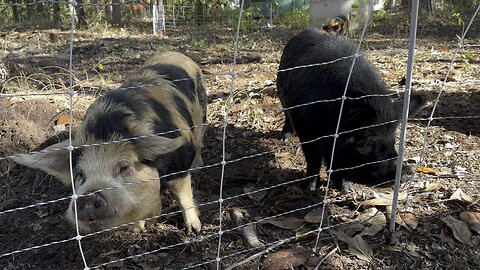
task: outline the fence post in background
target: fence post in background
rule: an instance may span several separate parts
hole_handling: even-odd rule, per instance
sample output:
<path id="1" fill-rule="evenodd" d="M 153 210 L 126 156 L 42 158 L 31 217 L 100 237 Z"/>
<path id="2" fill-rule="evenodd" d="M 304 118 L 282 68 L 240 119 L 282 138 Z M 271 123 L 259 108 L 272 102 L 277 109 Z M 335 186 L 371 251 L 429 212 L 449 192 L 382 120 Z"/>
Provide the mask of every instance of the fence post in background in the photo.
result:
<path id="1" fill-rule="evenodd" d="M 157 22 L 158 12 L 157 5 L 153 5 L 152 12 L 152 23 L 153 31 L 153 35 L 156 35 Z"/>
<path id="2" fill-rule="evenodd" d="M 172 13 L 173 27 L 176 28 L 176 24 L 175 13 L 175 5 L 172 5 Z"/>
<path id="3" fill-rule="evenodd" d="M 402 170 L 404 151 L 406 133 L 411 89 L 411 83 L 413 71 L 413 64 L 415 48 L 417 27 L 418 13 L 419 0 L 414 0 L 412 3 L 412 7 L 410 25 L 409 48 L 407 66 L 407 70 L 405 88 L 403 106 L 403 111 L 401 125 L 401 129 L 398 155 L 394 188 L 394 194 L 392 204 L 392 211 L 389 230 L 393 234 L 395 230 L 395 219 L 398 207 L 398 198 L 400 190 L 400 184 L 402 176 Z"/>
<path id="4" fill-rule="evenodd" d="M 163 2 L 163 0 L 158 0 L 158 20 L 160 24 L 160 28 L 163 33 L 164 33 L 166 29 L 165 22 L 165 8 Z"/>
<path id="5" fill-rule="evenodd" d="M 273 0 L 270 1 L 269 17 L 269 25 L 268 25 L 271 29 L 273 26 Z"/>

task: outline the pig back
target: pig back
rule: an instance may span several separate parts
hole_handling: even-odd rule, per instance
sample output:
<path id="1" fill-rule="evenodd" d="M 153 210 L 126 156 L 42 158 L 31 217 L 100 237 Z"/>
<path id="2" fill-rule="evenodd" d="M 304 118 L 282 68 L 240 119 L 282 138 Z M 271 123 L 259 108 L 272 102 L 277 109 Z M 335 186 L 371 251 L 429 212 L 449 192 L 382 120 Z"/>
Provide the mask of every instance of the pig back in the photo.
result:
<path id="1" fill-rule="evenodd" d="M 310 127 L 311 119 L 315 119 L 322 126 L 320 135 L 329 134 L 334 130 L 340 109 L 340 99 L 343 95 L 352 64 L 353 56 L 357 50 L 357 45 L 343 39 L 332 36 L 322 30 L 314 28 L 308 28 L 292 38 L 286 45 L 283 52 L 277 76 L 277 86 L 279 97 L 283 106 L 287 108 L 313 102 L 314 104 L 303 106 L 286 111 L 291 117 L 299 119 L 292 123 L 296 131 L 300 122 L 309 121 L 305 123 Z M 360 55 L 356 60 L 351 76 L 346 96 L 352 98 L 373 94 L 387 94 L 387 88 L 376 70 L 364 56 Z M 389 97 L 376 97 L 374 103 L 368 98 L 354 100 L 346 99 L 342 118 L 349 118 L 355 115 L 356 108 L 363 107 L 376 107 L 379 111 L 391 108 Z"/>

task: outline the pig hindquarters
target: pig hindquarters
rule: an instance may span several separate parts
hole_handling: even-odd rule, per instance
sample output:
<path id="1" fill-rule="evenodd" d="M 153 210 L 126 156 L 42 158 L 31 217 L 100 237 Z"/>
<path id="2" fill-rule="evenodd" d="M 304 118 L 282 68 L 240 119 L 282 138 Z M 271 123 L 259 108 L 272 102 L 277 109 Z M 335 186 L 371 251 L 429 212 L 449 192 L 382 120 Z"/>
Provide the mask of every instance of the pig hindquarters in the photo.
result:
<path id="1" fill-rule="evenodd" d="M 202 229 L 199 214 L 193 199 L 189 169 L 203 164 L 200 152 L 204 133 L 204 124 L 206 117 L 206 96 L 202 74 L 198 66 L 189 58 L 179 53 L 168 52 L 152 58 L 119 89 L 110 91 L 96 101 L 88 108 L 84 120 L 77 130 L 72 144 L 76 146 L 72 153 L 73 171 L 75 190 L 79 196 L 76 202 L 79 228 L 83 232 L 97 231 L 159 215 L 161 211 L 160 183 L 159 177 L 163 176 L 182 211 L 187 231 Z M 31 167 L 40 169 L 59 178 L 67 185 L 71 184 L 68 150 L 49 151 L 68 146 L 67 140 L 38 153 L 21 155 L 14 158 L 16 162 Z M 74 212 L 75 206 L 72 200 L 66 214 L 67 219 L 74 224 L 75 220 Z M 78 146 L 96 144 L 92 146 Z"/>
<path id="2" fill-rule="evenodd" d="M 357 45 L 328 34 L 324 31 L 314 28 L 308 28 L 295 36 L 286 44 L 281 58 L 277 80 L 278 95 L 285 110 L 285 124 L 282 131 L 282 138 L 287 140 L 292 132 L 296 133 L 302 143 L 302 148 L 307 164 L 307 177 L 315 179 L 308 186 L 313 189 L 323 161 L 330 166 L 335 131 L 337 126 L 342 98 L 353 59 L 349 58 L 322 65 L 290 69 L 298 66 L 323 63 L 356 54 Z M 396 168 L 395 132 L 401 117 L 403 97 L 392 100 L 384 82 L 366 58 L 360 55 L 356 61 L 347 90 L 339 128 L 339 135 L 337 139 L 332 167 L 331 180 L 336 188 L 341 188 L 343 180 L 372 185 L 378 184 L 394 179 Z M 410 117 L 419 111 L 425 101 L 421 95 L 411 93 Z"/>

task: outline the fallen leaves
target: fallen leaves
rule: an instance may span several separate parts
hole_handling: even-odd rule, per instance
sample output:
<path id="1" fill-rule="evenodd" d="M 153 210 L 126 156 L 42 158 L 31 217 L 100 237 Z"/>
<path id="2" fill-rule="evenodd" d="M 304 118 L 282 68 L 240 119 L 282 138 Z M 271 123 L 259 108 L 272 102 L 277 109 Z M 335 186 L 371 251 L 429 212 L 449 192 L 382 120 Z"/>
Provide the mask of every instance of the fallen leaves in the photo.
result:
<path id="1" fill-rule="evenodd" d="M 269 219 L 264 221 L 264 223 L 267 223 L 283 229 L 296 229 L 303 225 L 304 224 L 304 220 L 296 218 L 297 217 L 276 217 L 278 218 Z"/>
<path id="2" fill-rule="evenodd" d="M 375 208 L 370 208 L 358 215 L 356 219 L 354 219 L 364 225 L 364 227 L 360 233 L 359 236 L 372 236 L 383 230 L 386 224 L 386 218 L 383 212 L 382 212 Z"/>
<path id="3" fill-rule="evenodd" d="M 373 199 L 365 200 L 367 201 L 362 202 L 362 205 L 369 206 L 387 206 L 392 204 L 393 200 L 393 193 L 388 193 L 384 194 L 376 195 L 377 197 Z M 399 192 L 398 200 L 401 201 L 405 200 L 407 197 L 407 193 L 405 192 L 401 192 L 400 194 Z"/>
<path id="4" fill-rule="evenodd" d="M 265 190 L 259 191 L 260 187 L 253 185 L 249 184 L 251 185 L 246 185 L 244 188 L 244 193 L 248 195 L 251 199 L 257 202 L 259 202 L 266 196 L 266 192 Z"/>
<path id="5" fill-rule="evenodd" d="M 373 251 L 372 249 L 368 244 L 360 235 L 356 235 L 355 237 L 351 237 L 349 236 L 345 233 L 341 231 L 338 231 L 332 230 L 332 232 L 336 237 L 339 240 L 346 243 L 348 246 L 348 250 L 354 255 L 361 260 L 370 261 L 373 255 Z"/>
<path id="6" fill-rule="evenodd" d="M 57 120 L 55 120 L 54 130 L 58 132 L 66 130 L 66 129 L 70 124 L 71 120 L 69 115 L 67 115 L 63 114 L 65 115 L 60 115 L 58 119 L 57 117 Z M 73 119 L 72 120 L 73 122 Z"/>
<path id="7" fill-rule="evenodd" d="M 447 216 L 447 217 L 442 218 L 442 220 L 448 227 L 451 231 L 454 237 L 459 241 L 463 243 L 467 243 L 471 238 L 472 234 L 467 223 L 461 220 L 456 219 L 451 216 Z"/>
<path id="8" fill-rule="evenodd" d="M 460 215 L 460 219 L 468 224 L 470 229 L 478 234 L 480 234 L 480 215 L 479 213 L 469 212 L 462 212 Z"/>
<path id="9" fill-rule="evenodd" d="M 308 250 L 303 248 L 293 248 L 295 249 L 290 249 L 278 251 L 274 253 L 267 255 L 263 261 L 263 265 L 265 270 L 278 270 L 291 269 L 295 267 L 299 266 L 306 262 L 309 256 Z"/>
<path id="10" fill-rule="evenodd" d="M 397 214 L 395 218 L 395 222 L 401 226 L 405 227 L 406 228 L 416 229 L 418 225 L 418 219 L 411 213 L 405 212 L 407 213 L 401 213 Z"/>
<path id="11" fill-rule="evenodd" d="M 419 167 L 415 170 L 418 172 L 431 175 L 435 175 L 439 172 L 431 168 L 425 167 Z"/>
<path id="12" fill-rule="evenodd" d="M 304 216 L 304 218 L 305 222 L 310 223 L 315 223 L 313 224 L 320 223 L 320 222 L 322 218 L 322 207 L 319 207 L 312 210 Z M 323 216 L 323 220 L 328 220 L 328 211 L 326 208 Z"/>
<path id="13" fill-rule="evenodd" d="M 463 191 L 461 188 L 459 188 L 451 195 L 450 199 L 453 200 L 460 201 L 458 202 L 470 203 L 470 204 L 474 202 L 474 199 L 469 195 L 464 192 Z"/>

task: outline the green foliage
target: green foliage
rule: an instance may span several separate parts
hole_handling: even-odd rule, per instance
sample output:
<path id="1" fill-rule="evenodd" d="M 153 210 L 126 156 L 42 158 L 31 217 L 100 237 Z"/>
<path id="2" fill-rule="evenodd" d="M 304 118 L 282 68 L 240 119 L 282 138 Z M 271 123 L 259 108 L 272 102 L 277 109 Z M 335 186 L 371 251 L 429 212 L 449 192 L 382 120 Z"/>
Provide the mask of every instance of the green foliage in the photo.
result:
<path id="1" fill-rule="evenodd" d="M 206 48 L 207 43 L 204 39 L 200 39 L 196 41 L 195 41 L 194 45 L 197 47 L 204 48 Z"/>
<path id="2" fill-rule="evenodd" d="M 308 27 L 309 15 L 308 9 L 305 7 L 303 7 L 299 9 L 293 8 L 283 13 L 280 18 L 280 24 L 285 27 L 293 29 L 302 29 Z"/>
<path id="3" fill-rule="evenodd" d="M 377 27 L 381 22 L 386 20 L 388 15 L 387 12 L 383 9 L 378 9 L 380 10 L 373 11 L 372 17 L 372 21 L 371 26 L 373 28 Z"/>
<path id="4" fill-rule="evenodd" d="M 353 2 L 351 7 L 354 9 L 358 9 L 360 6 L 360 2 L 358 1 L 354 1 L 356 2 Z"/>
<path id="5" fill-rule="evenodd" d="M 243 10 L 242 15 L 241 25 L 240 26 L 242 31 L 253 31 L 258 29 L 259 23 L 254 19 L 260 17 L 259 13 L 260 11 L 258 7 L 251 6 Z M 231 22 L 233 27 L 235 28 L 237 27 L 238 19 L 240 11 L 239 9 L 233 9 L 235 10 L 230 10 L 228 13 L 229 21 Z"/>
<path id="6" fill-rule="evenodd" d="M 476 60 L 475 59 L 472 53 L 467 51 L 462 52 L 464 53 L 464 55 L 468 60 L 472 61 Z"/>
<path id="7" fill-rule="evenodd" d="M 464 25 L 464 21 L 461 18 L 460 13 L 456 12 L 452 14 L 451 17 L 455 19 L 457 24 L 460 25 L 464 26 L 462 25 Z"/>

